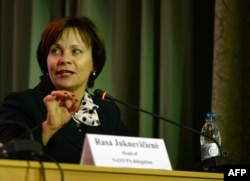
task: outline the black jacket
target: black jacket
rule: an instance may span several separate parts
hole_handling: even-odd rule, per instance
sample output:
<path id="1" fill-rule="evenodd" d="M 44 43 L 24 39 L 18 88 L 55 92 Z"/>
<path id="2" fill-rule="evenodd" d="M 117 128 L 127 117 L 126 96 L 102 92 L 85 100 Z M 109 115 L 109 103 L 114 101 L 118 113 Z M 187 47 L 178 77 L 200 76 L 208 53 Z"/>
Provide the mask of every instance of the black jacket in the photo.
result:
<path id="1" fill-rule="evenodd" d="M 127 136 L 128 132 L 120 117 L 120 111 L 115 103 L 92 96 L 94 103 L 98 105 L 99 107 L 97 111 L 101 124 L 100 126 L 83 126 L 83 131 L 80 132 L 74 120 L 72 119 L 52 137 L 48 143 L 44 148 L 45 153 L 51 156 L 59 162 L 70 163 L 79 163 L 82 151 L 85 133 L 105 134 L 112 135 L 123 135 Z M 41 124 L 46 119 L 47 111 L 42 99 L 54 89 L 54 88 L 49 80 L 42 80 L 40 84 L 33 89 L 29 89 L 22 92 L 11 93 L 5 98 L 0 107 L 0 142 L 5 142 L 18 137 L 24 133 L 25 129 L 17 125 L 4 126 L 3 122 L 8 120 L 20 122 L 30 128 L 32 131 L 36 140 L 42 143 L 41 136 Z"/>

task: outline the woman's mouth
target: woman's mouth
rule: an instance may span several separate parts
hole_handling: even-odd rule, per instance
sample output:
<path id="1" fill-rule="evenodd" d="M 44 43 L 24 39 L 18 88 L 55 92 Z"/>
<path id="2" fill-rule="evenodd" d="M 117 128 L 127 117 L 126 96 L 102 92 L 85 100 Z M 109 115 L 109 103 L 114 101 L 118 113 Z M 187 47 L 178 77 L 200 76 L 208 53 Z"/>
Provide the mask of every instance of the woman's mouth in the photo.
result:
<path id="1" fill-rule="evenodd" d="M 57 75 L 66 76 L 74 74 L 74 72 L 73 71 L 65 70 L 59 70 L 61 71 L 57 71 L 56 74 Z"/>

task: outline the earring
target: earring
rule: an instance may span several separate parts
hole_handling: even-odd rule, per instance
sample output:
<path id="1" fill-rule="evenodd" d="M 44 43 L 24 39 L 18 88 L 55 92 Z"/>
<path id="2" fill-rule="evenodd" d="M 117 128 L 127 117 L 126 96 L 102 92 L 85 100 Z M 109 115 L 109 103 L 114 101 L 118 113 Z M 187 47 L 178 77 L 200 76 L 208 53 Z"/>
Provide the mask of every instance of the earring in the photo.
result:
<path id="1" fill-rule="evenodd" d="M 96 72 L 93 72 L 92 75 L 95 76 L 96 76 Z"/>

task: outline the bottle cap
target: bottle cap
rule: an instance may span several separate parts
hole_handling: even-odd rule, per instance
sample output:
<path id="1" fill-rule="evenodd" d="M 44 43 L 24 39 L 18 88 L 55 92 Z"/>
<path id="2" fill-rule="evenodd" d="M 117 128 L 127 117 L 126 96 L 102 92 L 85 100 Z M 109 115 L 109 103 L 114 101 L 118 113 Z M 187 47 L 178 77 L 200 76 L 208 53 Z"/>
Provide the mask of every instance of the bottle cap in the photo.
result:
<path id="1" fill-rule="evenodd" d="M 215 114 L 212 112 L 208 112 L 207 114 L 206 112 L 206 117 L 205 118 L 210 120 L 215 119 Z"/>

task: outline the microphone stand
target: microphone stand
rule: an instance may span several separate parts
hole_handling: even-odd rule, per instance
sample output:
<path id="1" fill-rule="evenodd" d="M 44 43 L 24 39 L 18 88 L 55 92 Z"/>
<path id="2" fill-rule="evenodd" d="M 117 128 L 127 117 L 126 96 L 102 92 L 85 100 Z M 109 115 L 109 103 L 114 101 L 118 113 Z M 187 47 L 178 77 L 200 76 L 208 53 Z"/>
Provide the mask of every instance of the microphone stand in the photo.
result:
<path id="1" fill-rule="evenodd" d="M 25 125 L 20 122 L 17 122 L 8 120 L 0 123 L 0 127 L 2 125 L 17 125 L 25 129 L 25 133 L 28 133 L 29 135 L 29 139 L 14 139 L 5 143 L 4 144 L 1 148 L 0 146 L 0 157 L 10 158 L 11 157 L 17 157 L 21 156 L 21 157 L 26 155 L 27 157 L 30 153 L 31 155 L 36 154 L 41 154 L 43 153 L 43 149 L 41 143 L 37 141 L 34 140 L 34 137 L 32 131 Z"/>
<path id="2" fill-rule="evenodd" d="M 142 112 L 152 116 L 154 117 L 170 123 L 174 125 L 185 129 L 190 131 L 208 138 L 214 142 L 218 146 L 219 152 L 220 155 L 205 159 L 200 162 L 197 167 L 198 170 L 209 171 L 219 171 L 219 172 L 223 171 L 222 169 L 223 165 L 228 164 L 229 162 L 228 157 L 224 157 L 227 155 L 223 155 L 222 149 L 218 142 L 212 137 L 205 134 L 192 128 L 185 125 L 181 124 L 178 123 L 161 116 L 150 112 L 146 110 L 142 109 L 138 107 L 119 100 L 109 95 L 105 92 L 100 90 L 96 90 L 95 93 L 95 94 L 97 97 L 101 97 L 103 99 L 108 99 L 114 101 L 134 109 L 136 109 Z M 102 91 L 102 95 L 101 93 Z"/>

